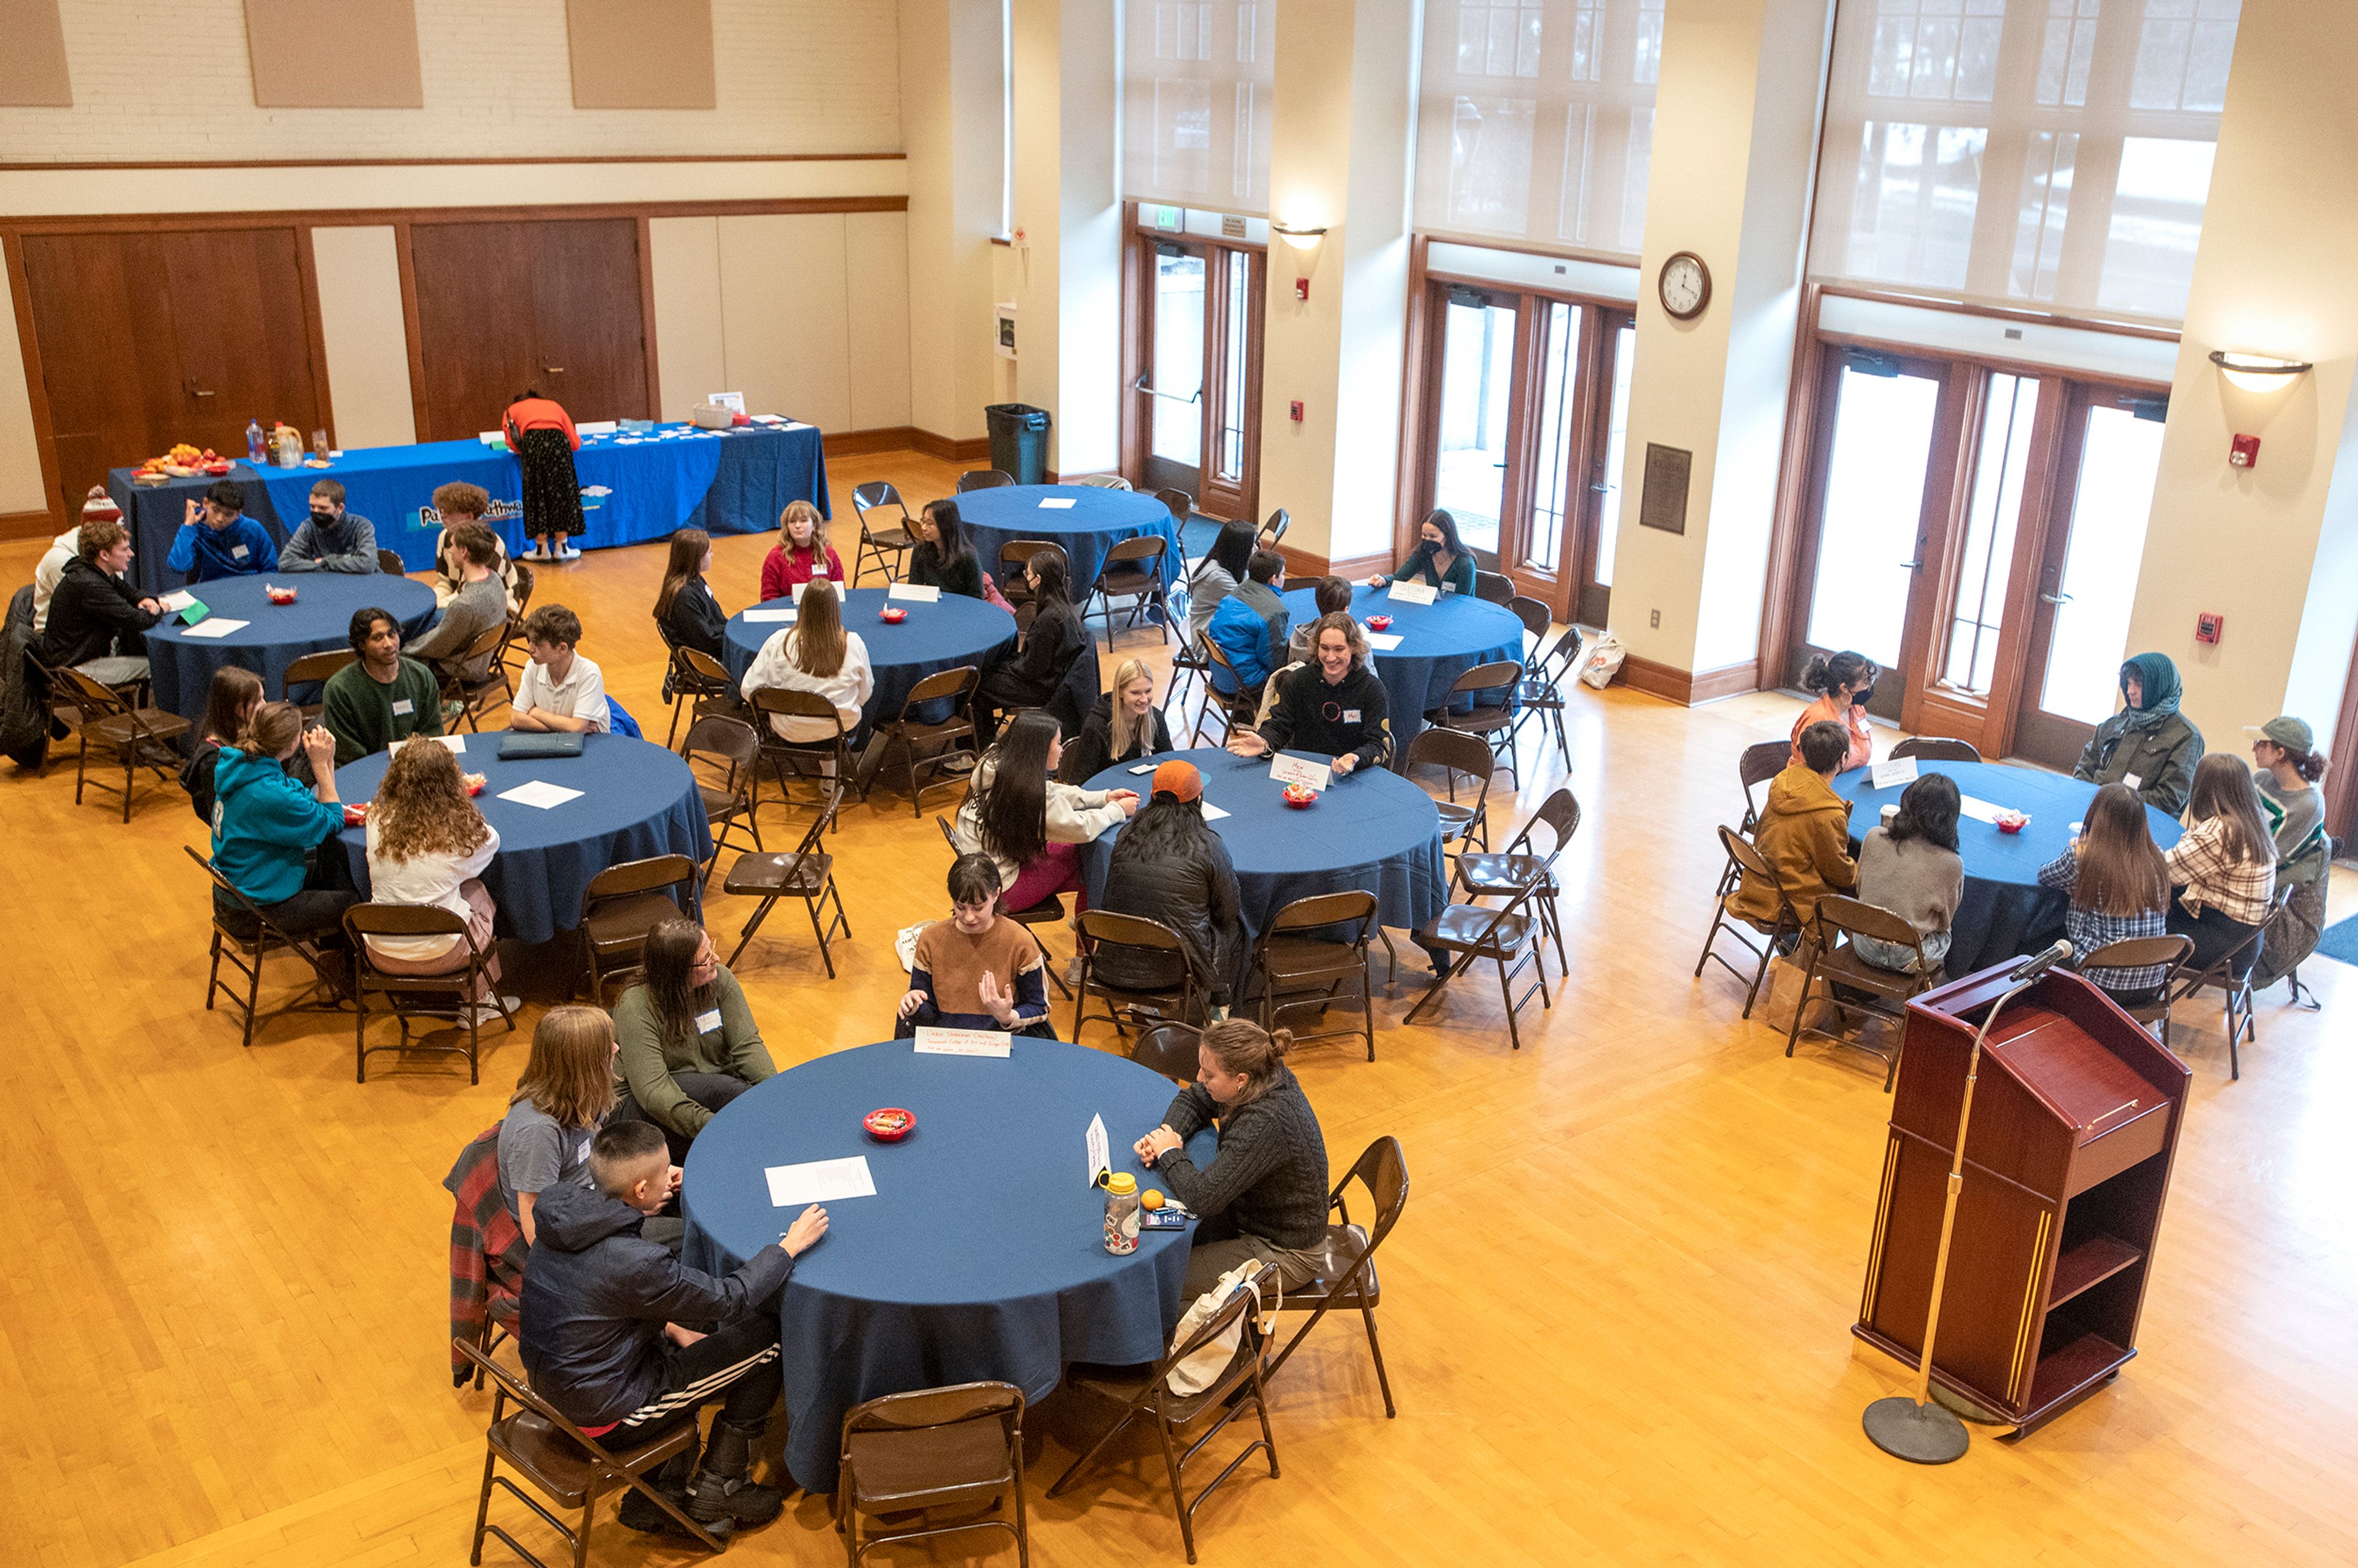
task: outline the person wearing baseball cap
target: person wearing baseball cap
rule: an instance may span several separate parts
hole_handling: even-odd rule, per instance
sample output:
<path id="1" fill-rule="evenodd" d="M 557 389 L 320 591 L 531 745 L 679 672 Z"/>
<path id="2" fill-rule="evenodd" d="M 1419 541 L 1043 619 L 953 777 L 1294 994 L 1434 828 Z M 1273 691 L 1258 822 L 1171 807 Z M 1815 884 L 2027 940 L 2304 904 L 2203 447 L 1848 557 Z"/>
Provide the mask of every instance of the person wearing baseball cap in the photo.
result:
<path id="1" fill-rule="evenodd" d="M 1186 949 L 1185 964 L 1170 952 L 1098 942 L 1091 959 L 1097 977 L 1118 989 L 1158 990 L 1182 986 L 1191 972 L 1213 1019 L 1223 1017 L 1240 989 L 1247 952 L 1239 914 L 1241 893 L 1226 844 L 1202 816 L 1202 775 L 1191 762 L 1174 758 L 1159 764 L 1152 778 L 1151 798 L 1113 844 L 1102 908 L 1154 920 L 1176 932 Z"/>
<path id="2" fill-rule="evenodd" d="M 2314 948 L 2324 925 L 2327 880 L 2332 844 L 2325 832 L 2321 792 L 2315 787 L 2326 770 L 2329 758 L 2316 750 L 2312 726 L 2299 718 L 2283 714 L 2258 727 L 2248 727 L 2260 806 L 2277 849 L 2277 881 L 2289 889 L 2283 912 L 2270 922 L 2251 981 L 2255 990 L 2287 979 L 2293 979 L 2295 1000 L 2313 1009 L 2318 1005 L 2293 975 L 2298 966 Z"/>

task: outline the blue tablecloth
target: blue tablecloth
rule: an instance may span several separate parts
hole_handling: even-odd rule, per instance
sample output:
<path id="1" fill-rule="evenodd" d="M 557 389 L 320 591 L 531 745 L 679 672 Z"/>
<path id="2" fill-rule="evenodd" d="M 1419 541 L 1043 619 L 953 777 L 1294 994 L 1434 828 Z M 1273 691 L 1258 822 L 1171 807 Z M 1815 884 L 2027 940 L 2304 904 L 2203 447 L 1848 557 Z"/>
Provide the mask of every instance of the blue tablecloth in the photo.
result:
<path id="1" fill-rule="evenodd" d="M 1445 903 L 1446 877 L 1434 802 L 1422 788 L 1396 773 L 1382 769 L 1360 770 L 1338 781 L 1310 808 L 1287 807 L 1266 758 L 1244 759 L 1213 747 L 1175 753 L 1198 767 L 1204 779 L 1204 800 L 1231 814 L 1210 824 L 1225 841 L 1238 878 L 1242 920 L 1249 936 L 1257 940 L 1273 913 L 1294 900 L 1332 892 L 1360 889 L 1377 895 L 1380 925 L 1414 931 L 1437 914 Z M 1101 902 L 1119 826 L 1083 848 L 1083 868 L 1092 906 Z M 1128 773 L 1131 764 L 1119 764 L 1090 780 L 1087 788 L 1145 790 L 1152 780 Z"/>
<path id="2" fill-rule="evenodd" d="M 971 492 L 954 498 L 985 570 L 1002 579 L 999 555 L 1003 545 L 1016 539 L 1044 540 L 1062 546 L 1069 560 L 1074 599 L 1079 603 L 1089 594 L 1111 546 L 1124 540 L 1150 534 L 1166 539 L 1163 576 L 1166 588 L 1176 581 L 1182 568 L 1181 535 L 1167 506 L 1151 494 L 1088 486 L 1019 485 Z M 1070 500 L 1070 508 L 1043 507 L 1047 500 Z"/>
<path id="3" fill-rule="evenodd" d="M 864 722 L 898 719 L 909 691 L 927 675 L 966 664 L 981 669 L 999 650 L 1011 646 L 1016 635 L 1012 616 L 987 601 L 945 592 L 936 602 L 891 601 L 909 612 L 906 620 L 894 625 L 878 618 L 889 600 L 887 589 L 854 589 L 846 593 L 842 615 L 848 631 L 858 633 L 865 643 L 876 680 L 873 692 L 864 710 Z M 740 683 L 768 638 L 791 627 L 791 622 L 749 622 L 742 611 L 726 623 L 724 651 L 726 667 Z M 795 600 L 785 598 L 753 609 L 792 608 Z"/>
<path id="4" fill-rule="evenodd" d="M 829 508 L 820 431 L 755 426 L 716 434 L 671 424 L 648 431 L 586 436 L 576 459 L 588 531 L 573 541 L 587 549 L 642 542 L 692 525 L 719 534 L 773 530 L 787 502 L 809 499 L 826 514 Z M 439 526 L 418 517 L 438 485 L 458 480 L 483 486 L 495 503 L 490 522 L 515 553 L 522 550 L 520 464 L 512 453 L 461 440 L 347 450 L 324 469 L 256 469 L 239 461 L 229 475 L 244 493 L 246 514 L 264 524 L 280 546 L 308 514 L 309 492 L 316 481 L 330 477 L 346 485 L 348 509 L 372 520 L 379 547 L 395 549 L 412 572 L 429 568 Z M 128 521 L 135 542 L 134 581 L 146 591 L 178 580 L 164 563 L 189 499 L 200 498 L 211 480 L 174 480 L 157 486 L 134 484 L 129 468 L 110 471 L 108 489 Z"/>
<path id="5" fill-rule="evenodd" d="M 1403 639 L 1396 650 L 1372 652 L 1375 669 L 1387 692 L 1395 752 L 1394 767 L 1401 766 L 1410 741 L 1424 728 L 1423 713 L 1444 703 L 1456 678 L 1482 663 L 1523 660 L 1525 631 L 1520 620 L 1504 607 L 1463 595 L 1444 594 L 1429 606 L 1390 600 L 1388 589 L 1373 589 L 1357 587 L 1350 613 L 1363 623 L 1371 614 L 1392 617 L 1386 633 Z M 1283 598 L 1295 627 L 1310 624 L 1317 618 L 1314 587 L 1291 589 Z"/>
<path id="6" fill-rule="evenodd" d="M 200 586 L 196 594 L 215 618 L 248 621 L 250 624 L 218 640 L 188 636 L 190 629 L 173 615 L 146 633 L 156 706 L 200 723 L 203 718 L 212 676 L 221 667 L 236 665 L 261 676 L 268 698 L 279 699 L 287 669 L 296 659 L 314 652 L 348 649 L 350 618 L 362 608 L 381 608 L 402 622 L 405 643 L 424 632 L 439 617 L 431 588 L 423 583 L 395 576 L 314 572 L 218 579 Z M 297 602 L 284 607 L 268 602 L 265 585 L 287 585 L 297 589 Z"/>
<path id="7" fill-rule="evenodd" d="M 690 768 L 679 756 L 652 742 L 614 735 L 588 735 L 581 757 L 504 762 L 497 756 L 501 732 L 465 735 L 460 770 L 486 775 L 486 786 L 475 802 L 503 844 L 482 878 L 498 906 L 497 930 L 529 943 L 542 943 L 578 926 L 584 891 L 591 878 L 612 865 L 676 852 L 699 861 L 710 852 L 711 841 L 702 801 Z M 338 795 L 347 803 L 372 800 L 390 758 L 381 752 L 345 765 L 336 772 Z M 499 798 L 502 793 L 534 779 L 584 792 L 580 797 L 546 810 Z M 365 897 L 370 888 L 364 830 L 354 827 L 341 835 L 356 886 Z"/>
<path id="8" fill-rule="evenodd" d="M 2038 869 L 2070 848 L 2071 824 L 2081 820 L 2098 786 L 2069 777 L 2016 765 L 1923 761 L 1919 773 L 1948 774 L 1963 795 L 2023 812 L 2031 818 L 2018 834 L 2003 834 L 1994 825 L 1966 816 L 1957 825 L 1966 881 L 1944 967 L 1951 976 L 1962 976 L 2039 949 L 2062 935 L 2067 897 L 2037 882 Z M 1898 802 L 1906 785 L 1872 790 L 1866 768 L 1837 774 L 1833 787 L 1853 804 L 1849 832 L 1859 839 L 1878 825 L 1883 806 Z M 2176 844 L 2183 829 L 2169 815 L 2148 806 L 2147 821 L 2157 845 L 2165 849 Z"/>
<path id="9" fill-rule="evenodd" d="M 1131 1256 L 1112 1257 L 1102 1248 L 1103 1195 L 1087 1184 L 1086 1132 L 1093 1115 L 1104 1118 L 1113 1169 L 1161 1186 L 1140 1170 L 1130 1146 L 1161 1120 L 1175 1091 L 1170 1081 L 1122 1057 L 1058 1042 L 1017 1037 L 1007 1060 L 916 1054 L 906 1040 L 822 1055 L 756 1086 L 724 1109 L 698 1134 L 684 1168 L 685 1261 L 726 1271 L 776 1240 L 801 1207 L 773 1208 L 763 1173 L 768 1166 L 866 1155 L 876 1194 L 827 1203 L 829 1234 L 800 1260 L 780 1301 L 788 1467 L 803 1488 L 824 1495 L 835 1487 L 842 1416 L 858 1402 L 892 1393 L 976 1379 L 1008 1380 L 1034 1400 L 1053 1390 L 1073 1361 L 1130 1365 L 1160 1356 L 1178 1321 L 1191 1230 L 1147 1231 Z M 903 1142 L 881 1144 L 863 1133 L 861 1118 L 886 1105 L 911 1109 L 917 1126 Z M 1198 1164 L 1209 1164 L 1217 1141 L 1207 1128 L 1188 1143 Z"/>

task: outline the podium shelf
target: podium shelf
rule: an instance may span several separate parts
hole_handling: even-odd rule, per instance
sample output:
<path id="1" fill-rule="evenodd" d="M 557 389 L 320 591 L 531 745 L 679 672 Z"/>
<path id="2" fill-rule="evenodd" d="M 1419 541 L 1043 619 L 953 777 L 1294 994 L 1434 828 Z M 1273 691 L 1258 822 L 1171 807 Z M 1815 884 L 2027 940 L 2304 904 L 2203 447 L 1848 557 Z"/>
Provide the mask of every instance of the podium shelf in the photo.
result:
<path id="1" fill-rule="evenodd" d="M 2033 1412 L 2097 1379 L 2131 1357 L 2132 1352 L 2096 1334 L 2087 1332 L 2038 1361 L 2026 1407 Z"/>
<path id="2" fill-rule="evenodd" d="M 2097 1234 L 2064 1251 L 2058 1259 L 2050 1292 L 2050 1311 L 2142 1260 L 2142 1249 L 2113 1236 Z"/>

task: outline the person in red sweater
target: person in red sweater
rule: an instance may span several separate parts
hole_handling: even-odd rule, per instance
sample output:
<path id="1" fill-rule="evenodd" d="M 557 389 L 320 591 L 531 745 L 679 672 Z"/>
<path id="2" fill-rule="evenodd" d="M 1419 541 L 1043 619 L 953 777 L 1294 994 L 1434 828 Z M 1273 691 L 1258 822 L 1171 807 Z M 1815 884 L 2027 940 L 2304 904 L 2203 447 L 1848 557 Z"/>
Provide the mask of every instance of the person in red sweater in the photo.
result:
<path id="1" fill-rule="evenodd" d="M 763 602 L 789 597 L 799 587 L 816 579 L 832 581 L 840 588 L 847 588 L 838 557 L 827 541 L 827 524 L 812 503 L 799 499 L 788 504 L 782 514 L 780 540 L 766 556 L 762 568 L 760 596 Z"/>
<path id="2" fill-rule="evenodd" d="M 573 456 L 581 442 L 568 414 L 560 405 L 530 387 L 511 403 L 504 420 L 504 438 L 522 465 L 524 528 L 535 544 L 522 558 L 532 561 L 579 560 L 581 552 L 568 544 L 570 536 L 584 531 L 583 513 Z"/>

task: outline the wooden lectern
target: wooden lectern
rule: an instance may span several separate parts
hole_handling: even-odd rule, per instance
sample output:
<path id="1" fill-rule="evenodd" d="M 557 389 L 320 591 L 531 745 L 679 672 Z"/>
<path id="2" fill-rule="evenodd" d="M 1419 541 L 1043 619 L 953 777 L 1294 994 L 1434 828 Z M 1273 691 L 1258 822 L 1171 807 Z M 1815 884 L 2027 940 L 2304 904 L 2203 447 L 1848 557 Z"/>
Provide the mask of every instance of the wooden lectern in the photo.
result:
<path id="1" fill-rule="evenodd" d="M 2023 1431 L 2040 1425 L 2107 1380 L 2136 1353 L 2136 1333 L 2190 1083 L 2190 1070 L 2093 986 L 2072 973 L 2049 971 L 2005 1009 L 1985 1046 L 1967 1135 L 1966 1159 L 1932 1368 L 1934 1380 Z M 1921 1346 L 1969 1049 L 1985 1011 L 2008 987 L 2008 964 L 1962 979 L 1909 1001 L 1857 1336 L 1913 1368 Z"/>

